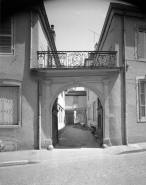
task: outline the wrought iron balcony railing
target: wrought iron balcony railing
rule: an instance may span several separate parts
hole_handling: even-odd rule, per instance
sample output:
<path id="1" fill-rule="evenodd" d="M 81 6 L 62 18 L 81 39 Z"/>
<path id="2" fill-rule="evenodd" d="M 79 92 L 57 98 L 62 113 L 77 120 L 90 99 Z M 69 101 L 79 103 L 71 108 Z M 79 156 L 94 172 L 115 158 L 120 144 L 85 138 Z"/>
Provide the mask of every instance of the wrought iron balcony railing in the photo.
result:
<path id="1" fill-rule="evenodd" d="M 38 67 L 41 68 L 104 68 L 116 67 L 116 51 L 56 51 L 39 51 L 37 52 L 38 62 Z"/>

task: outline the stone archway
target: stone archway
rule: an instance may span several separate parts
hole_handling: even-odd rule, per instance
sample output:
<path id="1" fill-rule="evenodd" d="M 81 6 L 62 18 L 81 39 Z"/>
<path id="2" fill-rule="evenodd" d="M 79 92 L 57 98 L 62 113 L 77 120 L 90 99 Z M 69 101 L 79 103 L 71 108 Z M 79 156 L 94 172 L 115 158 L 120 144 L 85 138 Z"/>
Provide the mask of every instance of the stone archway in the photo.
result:
<path id="1" fill-rule="evenodd" d="M 111 145 L 109 137 L 109 103 L 108 86 L 109 80 L 107 79 L 103 79 L 99 81 L 90 81 L 74 80 L 69 82 L 59 83 L 53 83 L 49 81 L 45 81 L 44 84 L 44 91 L 43 89 L 45 96 L 45 106 L 43 105 L 46 109 L 47 114 L 45 115 L 46 117 L 46 121 L 42 123 L 42 126 L 44 126 L 44 129 L 41 130 L 44 131 L 45 133 L 47 128 L 49 130 L 48 135 L 44 136 L 48 138 L 44 140 L 47 145 L 51 143 L 52 143 L 52 108 L 55 101 L 59 94 L 63 91 L 72 87 L 84 87 L 89 89 L 95 93 L 99 98 L 101 102 L 103 109 L 104 114 L 103 115 L 103 144 L 110 145 Z"/>

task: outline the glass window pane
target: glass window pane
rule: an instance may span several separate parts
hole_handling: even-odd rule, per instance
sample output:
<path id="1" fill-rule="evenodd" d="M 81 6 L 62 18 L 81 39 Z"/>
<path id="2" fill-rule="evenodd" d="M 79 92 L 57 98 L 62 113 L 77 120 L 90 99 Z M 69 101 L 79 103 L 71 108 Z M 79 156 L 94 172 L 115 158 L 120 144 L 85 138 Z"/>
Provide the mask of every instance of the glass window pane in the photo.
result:
<path id="1" fill-rule="evenodd" d="M 143 94 L 141 94 L 140 101 L 141 105 L 145 105 L 145 95 Z"/>
<path id="2" fill-rule="evenodd" d="M 140 86 L 141 93 L 144 93 L 144 83 L 142 82 L 141 81 Z"/>

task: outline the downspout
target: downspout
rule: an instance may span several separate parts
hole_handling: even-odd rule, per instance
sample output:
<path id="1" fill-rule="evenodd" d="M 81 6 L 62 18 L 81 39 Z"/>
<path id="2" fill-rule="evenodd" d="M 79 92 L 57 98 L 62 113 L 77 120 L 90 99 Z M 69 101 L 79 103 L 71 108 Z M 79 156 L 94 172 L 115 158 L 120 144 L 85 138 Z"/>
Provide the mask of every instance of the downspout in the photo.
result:
<path id="1" fill-rule="evenodd" d="M 38 103 L 39 101 L 38 106 L 38 116 L 39 122 L 38 120 L 39 124 L 38 128 L 39 132 L 38 130 L 39 133 L 39 137 L 38 140 L 39 138 L 38 145 L 40 151 L 41 149 L 41 87 L 40 83 L 42 83 L 38 81 Z M 33 38 L 33 13 L 31 10 L 31 18 L 30 22 L 31 26 L 29 27 L 31 27 L 30 34 L 30 70 L 32 67 L 32 52 Z"/>
<path id="2" fill-rule="evenodd" d="M 38 93 L 39 107 L 39 150 L 41 150 L 41 119 L 42 121 L 41 116 L 41 83 L 39 80 L 38 85 Z"/>
<path id="3" fill-rule="evenodd" d="M 32 67 L 32 41 L 33 37 L 32 39 L 33 35 L 33 14 L 31 10 L 31 22 L 30 20 L 31 27 L 30 40 L 30 70 Z"/>
<path id="4" fill-rule="evenodd" d="M 126 45 L 126 40 L 125 25 L 125 18 L 126 10 L 124 11 L 123 20 L 123 67 L 124 65 L 123 74 L 123 97 L 124 101 L 123 99 L 124 113 L 124 144 L 127 145 L 128 145 L 127 129 L 127 108 L 126 93 L 126 47 L 125 49 Z"/>

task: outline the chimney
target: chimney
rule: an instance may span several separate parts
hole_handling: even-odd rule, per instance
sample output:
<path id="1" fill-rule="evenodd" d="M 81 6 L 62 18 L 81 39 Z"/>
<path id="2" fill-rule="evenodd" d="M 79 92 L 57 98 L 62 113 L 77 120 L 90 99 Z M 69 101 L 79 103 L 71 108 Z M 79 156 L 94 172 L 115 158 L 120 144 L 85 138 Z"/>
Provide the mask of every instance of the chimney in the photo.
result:
<path id="1" fill-rule="evenodd" d="M 94 47 L 94 50 L 97 51 L 98 45 L 97 41 Z"/>
<path id="2" fill-rule="evenodd" d="M 56 39 L 55 29 L 54 31 L 54 25 L 51 25 L 51 32 L 54 39 L 54 43 Z"/>

